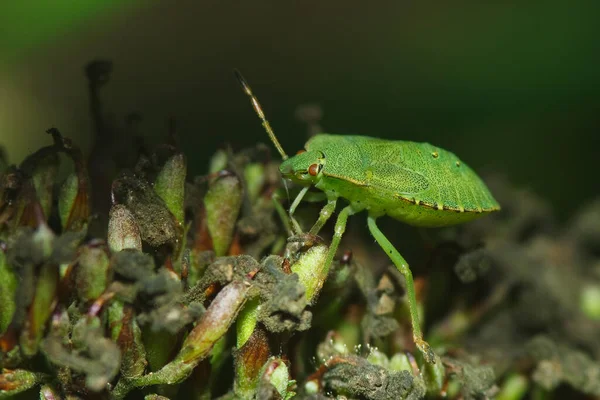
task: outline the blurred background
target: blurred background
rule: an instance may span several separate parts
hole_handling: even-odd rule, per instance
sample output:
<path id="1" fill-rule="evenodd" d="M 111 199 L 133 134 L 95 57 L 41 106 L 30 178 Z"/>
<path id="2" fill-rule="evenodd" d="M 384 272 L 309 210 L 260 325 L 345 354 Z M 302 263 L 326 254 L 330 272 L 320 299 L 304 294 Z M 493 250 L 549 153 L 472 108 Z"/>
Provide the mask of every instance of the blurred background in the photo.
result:
<path id="1" fill-rule="evenodd" d="M 150 144 L 165 140 L 168 118 L 175 117 L 181 144 L 187 154 L 192 175 L 204 173 L 211 153 L 228 144 L 237 150 L 268 139 L 231 72 L 240 68 L 254 89 L 285 149 L 294 154 L 307 141 L 306 127 L 293 116 L 297 106 L 308 103 L 318 104 L 324 112 L 321 124 L 326 132 L 429 142 L 455 152 L 476 170 L 504 174 L 517 186 L 529 187 L 548 199 L 562 219 L 600 191 L 593 165 L 599 154 L 600 104 L 600 2 L 588 1 L 463 1 L 428 3 L 404 1 L 378 1 L 377 6 L 339 0 L 290 2 L 274 1 L 214 1 L 4 0 L 0 6 L 0 143 L 6 148 L 10 162 L 18 163 L 29 153 L 52 141 L 43 131 L 54 125 L 88 151 L 92 142 L 93 125 L 89 110 L 89 92 L 84 66 L 95 58 L 114 62 L 110 82 L 99 91 L 104 112 L 116 128 L 125 126 L 124 117 L 134 110 L 144 117 L 139 128 Z"/>

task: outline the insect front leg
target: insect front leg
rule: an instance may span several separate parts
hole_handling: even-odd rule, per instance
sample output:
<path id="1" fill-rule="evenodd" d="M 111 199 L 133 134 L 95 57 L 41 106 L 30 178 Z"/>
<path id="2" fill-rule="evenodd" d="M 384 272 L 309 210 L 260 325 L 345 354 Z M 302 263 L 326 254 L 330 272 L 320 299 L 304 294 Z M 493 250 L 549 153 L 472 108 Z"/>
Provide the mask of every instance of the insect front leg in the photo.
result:
<path id="1" fill-rule="evenodd" d="M 299 193 L 294 200 L 289 210 L 289 217 L 293 228 L 294 234 L 299 235 L 303 233 L 301 228 L 299 224 L 293 216 L 295 210 L 302 200 L 303 198 L 306 194 L 310 187 L 306 186 Z"/>
<path id="2" fill-rule="evenodd" d="M 313 235 L 317 235 L 318 233 L 329 219 L 335 210 L 337 202 L 337 198 L 333 198 L 328 200 L 327 204 L 321 209 L 319 216 L 317 220 L 309 232 Z"/>
<path id="3" fill-rule="evenodd" d="M 368 226 L 371 233 L 379 245 L 383 249 L 399 271 L 404 276 L 406 283 L 406 288 L 412 327 L 413 339 L 415 343 L 425 358 L 428 363 L 435 363 L 435 355 L 429 344 L 423 339 L 420 324 L 413 280 L 412 273 L 406 261 L 390 242 L 376 225 L 376 217 L 368 215 Z"/>
<path id="4" fill-rule="evenodd" d="M 326 276 L 336 254 L 340 242 L 346 227 L 348 217 L 360 211 L 356 209 L 351 205 L 344 207 L 339 214 L 335 225 L 333 238 L 329 247 L 326 258 L 321 270 L 315 275 L 320 276 Z M 324 282 L 320 282 L 318 287 L 316 288 L 315 293 L 319 293 Z M 315 301 L 316 300 L 316 296 L 314 296 Z"/>

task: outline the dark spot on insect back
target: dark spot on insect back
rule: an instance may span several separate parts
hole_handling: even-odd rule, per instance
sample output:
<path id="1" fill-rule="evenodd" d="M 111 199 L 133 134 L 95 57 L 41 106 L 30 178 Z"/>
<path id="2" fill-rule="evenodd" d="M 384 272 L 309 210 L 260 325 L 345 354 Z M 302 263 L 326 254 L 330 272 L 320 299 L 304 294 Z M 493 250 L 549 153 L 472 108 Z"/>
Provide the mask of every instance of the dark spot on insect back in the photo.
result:
<path id="1" fill-rule="evenodd" d="M 460 161 L 456 161 L 456 163 L 455 163 L 457 167 L 460 167 L 461 163 L 460 165 Z"/>

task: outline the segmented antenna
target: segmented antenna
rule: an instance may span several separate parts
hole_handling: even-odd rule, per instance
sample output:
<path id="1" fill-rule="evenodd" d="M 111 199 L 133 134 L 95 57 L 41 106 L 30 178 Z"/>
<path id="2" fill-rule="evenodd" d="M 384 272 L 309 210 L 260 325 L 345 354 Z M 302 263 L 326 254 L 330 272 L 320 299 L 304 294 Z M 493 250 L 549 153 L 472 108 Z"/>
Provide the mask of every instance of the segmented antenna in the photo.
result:
<path id="1" fill-rule="evenodd" d="M 289 158 L 283 149 L 281 145 L 275 135 L 257 99 L 252 92 L 249 85 L 239 71 L 236 69 L 234 72 L 237 78 L 245 93 L 250 97 L 252 105 L 256 113 L 261 120 L 264 128 L 278 151 L 284 160 Z"/>

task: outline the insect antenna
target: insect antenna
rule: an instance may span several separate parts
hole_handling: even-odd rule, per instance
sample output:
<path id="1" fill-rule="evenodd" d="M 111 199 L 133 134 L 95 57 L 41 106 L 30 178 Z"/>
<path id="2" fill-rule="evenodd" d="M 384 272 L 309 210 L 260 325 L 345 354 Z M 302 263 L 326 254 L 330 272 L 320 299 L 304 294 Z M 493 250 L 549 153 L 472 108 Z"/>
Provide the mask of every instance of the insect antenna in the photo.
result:
<path id="1" fill-rule="evenodd" d="M 252 105 L 259 118 L 261 119 L 263 127 L 267 132 L 270 138 L 278 151 L 282 157 L 283 161 L 289 158 L 283 149 L 281 145 L 275 135 L 256 97 L 252 92 L 249 85 L 239 71 L 235 68 L 234 72 L 237 78 L 245 93 L 250 97 Z"/>

